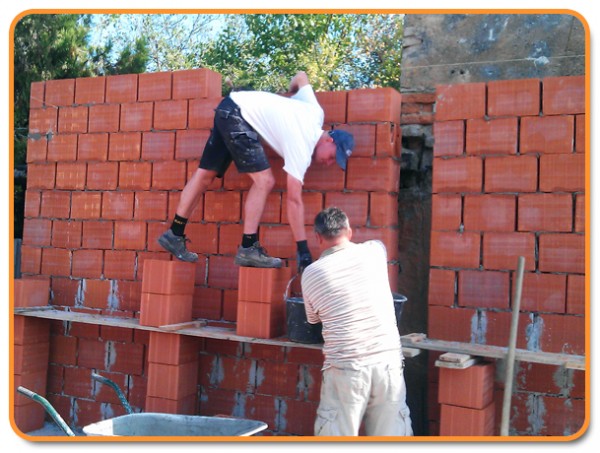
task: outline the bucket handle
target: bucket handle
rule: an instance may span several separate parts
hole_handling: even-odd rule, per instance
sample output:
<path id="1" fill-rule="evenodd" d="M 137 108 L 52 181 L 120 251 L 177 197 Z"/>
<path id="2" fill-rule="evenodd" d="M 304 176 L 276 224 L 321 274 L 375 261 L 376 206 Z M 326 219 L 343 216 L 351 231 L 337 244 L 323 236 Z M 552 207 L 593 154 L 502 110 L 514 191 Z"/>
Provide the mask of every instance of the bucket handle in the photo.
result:
<path id="1" fill-rule="evenodd" d="M 290 290 L 291 285 L 296 278 L 300 275 L 302 274 L 298 273 L 291 278 L 287 284 L 284 294 L 284 301 L 287 301 L 289 293 L 289 288 Z"/>

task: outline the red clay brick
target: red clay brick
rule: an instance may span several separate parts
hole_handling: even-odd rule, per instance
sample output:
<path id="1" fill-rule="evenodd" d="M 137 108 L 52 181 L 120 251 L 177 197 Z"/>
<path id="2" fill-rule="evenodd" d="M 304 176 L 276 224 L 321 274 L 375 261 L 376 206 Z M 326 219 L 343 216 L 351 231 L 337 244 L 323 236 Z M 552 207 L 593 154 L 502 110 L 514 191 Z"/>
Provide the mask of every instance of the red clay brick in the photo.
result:
<path id="1" fill-rule="evenodd" d="M 366 121 L 400 122 L 401 94 L 393 88 L 377 88 L 375 89 L 366 89 L 352 90 L 348 91 L 347 100 L 347 123 Z"/>
<path id="2" fill-rule="evenodd" d="M 41 259 L 42 249 L 39 247 L 31 247 L 27 245 L 21 245 L 21 272 L 24 274 L 30 273 L 31 274 L 39 274 L 41 267 Z"/>
<path id="3" fill-rule="evenodd" d="M 400 157 L 401 151 L 401 129 L 399 125 L 395 123 L 377 123 L 376 128 L 375 155 L 378 157 Z"/>
<path id="4" fill-rule="evenodd" d="M 34 392 L 41 396 L 46 396 L 47 373 L 46 369 L 41 371 L 14 375 L 14 391 L 15 397 L 14 404 L 15 408 L 19 408 L 31 404 L 32 400 L 16 391 L 19 386 L 21 386 Z M 46 336 L 46 342 L 47 342 L 49 336 Z M 36 402 L 35 405 L 40 404 Z"/>
<path id="5" fill-rule="evenodd" d="M 24 221 L 23 232 L 23 243 L 28 245 L 49 246 L 51 242 L 51 226 L 52 228 L 51 220 L 45 219 L 27 219 Z"/>
<path id="6" fill-rule="evenodd" d="M 48 366 L 49 348 L 49 342 L 39 342 L 36 343 L 20 345 L 16 344 L 14 346 L 14 373 L 19 375 L 30 373 L 46 371 Z"/>
<path id="7" fill-rule="evenodd" d="M 58 122 L 58 129 L 60 133 L 86 133 L 88 128 L 88 107 L 84 106 L 78 106 L 74 107 L 62 107 L 59 109 Z"/>
<path id="8" fill-rule="evenodd" d="M 461 270 L 458 275 L 458 305 L 466 307 L 478 307 L 504 309 L 509 309 L 509 273 L 504 272 Z"/>
<path id="9" fill-rule="evenodd" d="M 172 86 L 172 72 L 158 72 L 156 73 L 143 73 L 139 74 L 138 85 L 139 83 L 138 92 L 138 102 L 149 101 L 167 100 L 171 98 Z"/>
<path id="10" fill-rule="evenodd" d="M 42 192 L 35 190 L 25 190 L 24 213 L 24 217 L 36 217 L 40 216 L 41 208 L 41 204 Z"/>
<path id="11" fill-rule="evenodd" d="M 111 280 L 103 280 L 87 278 L 83 280 L 80 289 L 81 298 L 84 306 L 90 308 L 104 309 L 108 308 L 109 297 L 111 293 Z"/>
<path id="12" fill-rule="evenodd" d="M 146 396 L 145 399 L 145 409 L 147 412 L 164 413 L 176 414 L 195 415 L 197 414 L 196 407 L 196 398 L 188 396 L 178 399 L 173 400 L 171 399 Z"/>
<path id="13" fill-rule="evenodd" d="M 138 82 L 138 74 L 127 74 L 125 75 L 111 75 L 106 78 L 106 103 L 119 103 L 134 102 L 137 100 Z"/>
<path id="14" fill-rule="evenodd" d="M 478 157 L 463 157 L 447 159 L 441 158 L 434 158 L 433 171 L 433 193 L 448 192 L 481 192 L 483 183 L 483 161 Z"/>
<path id="15" fill-rule="evenodd" d="M 500 195 L 492 194 L 476 195 L 466 194 L 464 204 L 464 226 L 466 231 L 497 231 L 510 232 L 515 231 L 516 201 L 514 196 L 510 195 Z"/>
<path id="16" fill-rule="evenodd" d="M 192 295 L 194 290 L 194 276 L 196 269 L 195 264 L 178 261 L 167 261 L 163 260 L 147 259 L 143 265 L 142 292 L 147 293 L 170 295 Z"/>
<path id="17" fill-rule="evenodd" d="M 449 341 L 457 341 L 470 343 L 472 340 L 472 329 L 473 321 L 477 319 L 477 312 L 475 309 L 461 308 L 455 308 L 443 306 L 429 306 L 427 334 L 429 338 L 442 339 Z"/>
<path id="18" fill-rule="evenodd" d="M 370 157 L 374 156 L 376 147 L 376 124 L 357 124 L 343 125 L 337 125 L 336 130 L 344 130 L 352 134 L 354 138 L 355 146 L 352 153 L 352 157 Z"/>
<path id="19" fill-rule="evenodd" d="M 157 327 L 163 325 L 182 323 L 187 322 L 192 320 L 191 312 L 192 308 L 192 294 L 176 295 L 167 295 L 147 293 L 142 292 L 140 315 L 140 324 L 144 325 Z"/>
<path id="20" fill-rule="evenodd" d="M 536 273 L 525 273 L 523 281 L 521 307 L 521 311 L 565 313 L 566 301 L 566 287 L 567 277 L 563 275 Z"/>
<path id="21" fill-rule="evenodd" d="M 515 80 L 489 81 L 487 85 L 488 93 L 487 115 L 491 116 L 535 116 L 540 113 L 541 103 L 541 85 L 539 79 L 519 79 Z"/>
<path id="22" fill-rule="evenodd" d="M 129 189 L 134 190 L 149 190 L 151 186 L 152 164 L 149 162 L 119 162 L 119 177 L 118 188 L 125 190 Z"/>
<path id="23" fill-rule="evenodd" d="M 188 223 L 186 229 L 186 237 L 192 241 L 188 245 L 188 249 L 199 254 L 213 254 L 217 253 L 218 245 L 217 223 Z"/>
<path id="24" fill-rule="evenodd" d="M 585 190 L 585 155 L 580 153 L 574 154 L 541 155 L 540 159 L 540 191 L 545 192 L 572 192 Z"/>
<path id="25" fill-rule="evenodd" d="M 190 129 L 209 129 L 213 127 L 214 123 L 214 116 L 215 110 L 219 103 L 221 102 L 222 98 L 212 98 L 208 99 L 190 99 L 189 104 L 189 118 L 188 120 Z"/>
<path id="26" fill-rule="evenodd" d="M 130 161 L 139 160 L 141 153 L 141 133 L 135 132 L 125 132 L 121 133 L 110 134 L 109 145 L 108 160 L 115 161 Z"/>
<path id="27" fill-rule="evenodd" d="M 450 156 L 459 156 L 463 154 L 465 149 L 465 122 L 456 120 L 458 121 L 447 121 L 445 122 L 437 121 L 433 124 L 433 128 L 435 140 L 433 149 L 435 157 Z"/>
<path id="28" fill-rule="evenodd" d="M 535 192 L 537 189 L 538 178 L 537 169 L 537 156 L 513 156 L 491 157 L 486 158 L 485 163 L 485 192 Z"/>
<path id="29" fill-rule="evenodd" d="M 117 342 L 113 342 L 111 354 L 111 363 L 108 364 L 107 369 L 112 372 L 134 375 L 140 375 L 144 372 L 145 362 L 145 354 L 144 356 L 145 346 L 141 344 Z"/>
<path id="30" fill-rule="evenodd" d="M 49 107 L 50 108 L 38 109 L 32 109 L 29 113 L 29 134 L 40 134 L 57 133 L 58 109 Z"/>
<path id="31" fill-rule="evenodd" d="M 99 133 L 97 134 L 80 134 L 78 138 L 77 157 L 78 160 L 89 161 L 106 161 L 108 154 L 108 133 Z"/>
<path id="32" fill-rule="evenodd" d="M 176 400 L 195 395 L 198 372 L 198 363 L 196 361 L 177 365 L 172 365 L 150 362 L 148 369 L 148 379 L 147 396 Z"/>
<path id="33" fill-rule="evenodd" d="M 218 98 L 222 96 L 222 78 L 221 74 L 205 68 L 198 69 L 173 71 L 173 99 L 210 98 Z"/>
<path id="34" fill-rule="evenodd" d="M 54 247 L 75 249 L 81 247 L 82 227 L 82 222 L 67 220 L 54 220 L 52 228 L 52 238 L 51 245 Z"/>
<path id="35" fill-rule="evenodd" d="M 495 403 L 491 402 L 486 408 L 480 409 L 467 408 L 443 404 L 441 406 L 440 436 L 493 436 L 495 433 L 494 429 L 495 423 Z"/>
<path id="36" fill-rule="evenodd" d="M 186 182 L 186 163 L 183 161 L 163 161 L 159 162 L 154 162 L 152 169 L 152 189 L 159 190 L 170 190 L 183 189 Z"/>
<path id="37" fill-rule="evenodd" d="M 586 149 L 586 115 L 575 115 L 575 152 L 579 152 L 583 153 Z"/>
<path id="38" fill-rule="evenodd" d="M 218 256 L 210 256 L 208 260 L 208 286 L 225 289 L 237 289 L 238 281 L 238 269 L 233 263 L 233 256 Z"/>
<path id="39" fill-rule="evenodd" d="M 567 275 L 567 299 L 566 312 L 570 314 L 585 314 L 586 302 L 586 277 L 582 275 Z"/>
<path id="40" fill-rule="evenodd" d="M 346 174 L 347 172 L 342 171 L 337 165 L 326 166 L 322 165 L 311 165 L 307 171 L 304 180 L 304 190 L 340 191 L 344 189 Z M 275 189 L 285 189 L 286 173 L 281 169 L 281 174 L 283 177 L 283 184 L 276 185 Z M 348 161 L 352 163 L 352 158 Z M 350 163 L 347 168 L 350 169 Z"/>
<path id="41" fill-rule="evenodd" d="M 453 369 L 440 367 L 439 372 L 439 387 L 438 400 L 440 404 L 444 404 L 475 409 L 483 409 L 494 401 L 494 363 L 479 363 L 465 369 Z"/>
<path id="42" fill-rule="evenodd" d="M 33 163 L 28 165 L 27 174 L 27 189 L 54 189 L 56 176 L 56 164 L 39 164 Z"/>
<path id="43" fill-rule="evenodd" d="M 85 163 L 73 162 L 58 162 L 56 168 L 56 189 L 83 190 L 85 187 L 87 167 Z"/>
<path id="44" fill-rule="evenodd" d="M 237 290 L 223 290 L 223 303 L 222 316 L 223 320 L 227 321 L 236 322 L 237 318 Z"/>
<path id="45" fill-rule="evenodd" d="M 286 201 L 285 197 L 282 205 L 282 193 L 278 192 L 272 192 L 267 196 L 267 200 L 260 223 L 269 223 L 267 224 L 276 223 L 286 223 L 287 219 L 282 211 L 286 206 Z M 313 208 L 318 204 L 317 197 L 304 198 L 305 206 L 305 219 L 308 224 L 312 224 L 314 217 L 309 219 L 310 214 L 313 212 Z M 245 206 L 248 193 L 247 191 L 242 191 L 242 206 Z M 242 208 L 242 222 L 245 218 L 245 210 Z M 306 210 L 311 211 L 306 215 Z"/>
<path id="46" fill-rule="evenodd" d="M 171 160 L 174 158 L 175 140 L 175 132 L 144 132 L 142 135 L 142 159 L 147 160 Z"/>
<path id="47" fill-rule="evenodd" d="M 518 257 L 522 255 L 525 259 L 525 270 L 535 270 L 536 266 L 535 249 L 535 235 L 528 233 L 501 233 L 491 232 L 483 234 L 483 265 L 485 269 L 508 270 L 515 270 L 517 267 Z"/>
<path id="48" fill-rule="evenodd" d="M 50 282 L 48 278 L 38 277 L 34 278 L 26 278 L 14 279 L 14 307 L 31 307 L 44 306 L 48 305 L 50 297 Z"/>
<path id="49" fill-rule="evenodd" d="M 47 161 L 75 161 L 77 157 L 77 134 L 66 134 L 64 135 L 55 135 L 48 143 Z"/>
<path id="50" fill-rule="evenodd" d="M 431 305 L 438 305 L 450 307 L 454 305 L 455 295 L 455 289 L 456 279 L 455 272 L 452 270 L 439 269 L 431 268 L 429 272 L 429 281 L 428 304 Z"/>
<path id="51" fill-rule="evenodd" d="M 326 92 L 315 92 L 316 97 L 324 112 L 324 123 L 332 123 L 334 124 L 347 122 L 347 105 L 348 91 L 328 91 Z"/>
<path id="52" fill-rule="evenodd" d="M 448 194 L 432 194 L 432 230 L 444 231 L 442 230 L 458 231 L 462 222 L 462 198 L 460 194 L 446 195 Z"/>
<path id="53" fill-rule="evenodd" d="M 476 118 L 483 118 L 486 110 L 486 87 L 485 83 L 465 83 L 467 84 L 440 85 L 436 87 L 437 101 L 435 105 L 435 121 L 441 121 Z"/>
<path id="54" fill-rule="evenodd" d="M 346 188 L 350 190 L 360 190 L 390 192 L 399 192 L 400 168 L 399 162 L 391 158 L 375 158 L 357 157 L 349 159 L 346 174 L 347 179 Z"/>
<path id="55" fill-rule="evenodd" d="M 101 104 L 97 105 L 93 105 L 89 107 L 89 133 L 98 132 L 115 132 L 119 130 L 119 125 L 120 105 L 116 104 L 108 105 Z"/>
<path id="56" fill-rule="evenodd" d="M 188 100 L 170 100 L 168 101 L 159 101 L 154 104 L 154 111 L 153 128 L 157 130 L 162 130 L 185 129 L 187 126 Z"/>
<path id="57" fill-rule="evenodd" d="M 585 85 L 585 76 L 572 76 L 568 77 L 550 77 L 543 79 L 543 98 L 542 96 L 543 111 L 545 115 L 558 114 L 581 113 L 585 113 L 585 96 L 586 92 Z"/>
<path id="58" fill-rule="evenodd" d="M 120 118 L 120 131 L 149 131 L 152 129 L 153 107 L 153 102 L 138 102 L 136 103 L 126 103 L 121 105 Z"/>
<path id="59" fill-rule="evenodd" d="M 396 226 L 398 223 L 398 200 L 396 195 L 387 193 L 374 192 L 370 194 L 369 213 L 369 226 L 376 227 L 383 227 Z"/>
<path id="60" fill-rule="evenodd" d="M 101 201 L 102 197 L 101 193 L 95 192 L 73 192 L 71 195 L 71 219 L 96 219 L 100 218 L 101 210 Z"/>
<path id="61" fill-rule="evenodd" d="M 238 299 L 250 302 L 275 303 L 284 301 L 284 295 L 287 285 L 291 278 L 291 268 L 287 267 L 283 267 L 278 269 L 272 268 L 263 268 L 239 267 Z"/>
<path id="62" fill-rule="evenodd" d="M 297 396 L 298 392 L 297 388 L 301 373 L 301 367 L 297 364 L 271 362 L 263 360 L 257 362 L 257 374 L 265 376 L 261 382 L 257 383 L 256 392 L 259 393 L 279 396 L 293 398 Z"/>
<path id="63" fill-rule="evenodd" d="M 541 326 L 541 330 L 539 334 L 539 346 L 541 351 L 560 353 L 581 355 L 585 354 L 585 340 L 586 330 L 585 326 L 586 322 L 585 317 L 559 314 L 540 314 L 538 321 Z"/>
<path id="64" fill-rule="evenodd" d="M 41 195 L 41 211 L 40 213 L 41 217 L 56 218 L 69 218 L 70 213 L 71 195 L 71 191 L 43 191 Z"/>
<path id="65" fill-rule="evenodd" d="M 198 318 L 216 320 L 220 320 L 222 317 L 222 296 L 223 290 L 219 289 L 204 287 L 196 287 L 194 291 L 193 300 L 192 316 L 194 319 Z"/>
<path id="66" fill-rule="evenodd" d="M 546 116 L 542 117 L 526 117 L 521 119 L 520 140 L 520 149 L 521 153 L 527 153 L 531 152 L 551 154 L 560 153 L 569 153 L 573 152 L 574 146 L 574 116 Z"/>
<path id="67" fill-rule="evenodd" d="M 70 106 L 74 104 L 75 90 L 75 79 L 58 79 L 54 80 L 50 80 L 46 81 L 45 98 L 45 104 L 53 106 Z"/>
<path id="68" fill-rule="evenodd" d="M 100 278 L 102 274 L 103 252 L 102 250 L 93 250 L 74 250 L 72 256 L 72 271 L 71 273 L 73 277 L 96 278 Z"/>
<path id="69" fill-rule="evenodd" d="M 118 187 L 119 165 L 117 162 L 91 162 L 87 164 L 87 169 L 86 188 L 89 190 L 114 190 Z"/>
<path id="70" fill-rule="evenodd" d="M 205 195 L 204 220 L 210 222 L 221 222 L 225 221 L 230 222 L 238 222 L 241 218 L 241 202 L 240 193 L 235 191 L 207 191 Z"/>
<path id="71" fill-rule="evenodd" d="M 463 233 L 451 232 L 444 232 L 432 231 L 431 236 L 431 248 L 430 265 L 434 266 L 464 268 L 478 268 L 480 261 L 480 234 L 467 232 Z"/>
<path id="72" fill-rule="evenodd" d="M 325 195 L 324 206 L 336 206 L 343 210 L 347 215 L 352 226 L 366 226 L 368 217 L 369 203 L 369 194 L 365 192 L 326 192 Z M 314 214 L 312 219 L 310 219 L 310 224 L 314 224 Z"/>
<path id="73" fill-rule="evenodd" d="M 29 109 L 39 109 L 45 106 L 44 102 L 45 82 L 42 81 L 38 82 L 32 82 L 30 86 L 30 90 Z"/>
<path id="74" fill-rule="evenodd" d="M 75 104 L 97 104 L 104 103 L 106 79 L 105 77 L 86 77 L 75 79 Z"/>
<path id="75" fill-rule="evenodd" d="M 471 155 L 510 154 L 516 154 L 518 138 L 518 125 L 517 118 L 501 118 L 492 120 L 478 119 L 471 119 L 466 121 L 466 153 Z"/>
<path id="76" fill-rule="evenodd" d="M 109 279 L 126 280 L 134 280 L 135 276 L 135 269 L 136 253 L 135 251 L 121 250 L 106 250 L 104 256 L 104 277 Z"/>
<path id="77" fill-rule="evenodd" d="M 245 301 L 238 298 L 237 307 L 237 318 L 236 335 L 258 338 L 274 338 L 285 334 L 285 305 L 284 301 L 268 304 L 257 302 Z"/>
<path id="78" fill-rule="evenodd" d="M 546 233 L 539 236 L 539 270 L 543 272 L 561 272 L 585 274 L 585 236 L 581 234 L 560 234 Z"/>
<path id="79" fill-rule="evenodd" d="M 14 408 L 14 421 L 16 426 L 22 433 L 26 433 L 40 429 L 44 426 L 46 413 L 44 407 L 38 403 L 33 401 L 29 404 L 19 406 Z"/>
<path id="80" fill-rule="evenodd" d="M 140 191 L 135 193 L 134 206 L 134 219 L 139 220 L 167 220 L 167 209 L 168 193 L 163 191 L 159 192 Z"/>
<path id="81" fill-rule="evenodd" d="M 42 162 L 46 161 L 47 157 L 48 142 L 45 137 L 29 137 L 27 140 L 27 146 L 26 161 L 27 163 L 34 162 Z"/>
<path id="82" fill-rule="evenodd" d="M 134 192 L 116 192 L 111 191 L 103 193 L 102 202 L 102 219 L 117 219 L 128 220 L 133 218 Z"/>
<path id="83" fill-rule="evenodd" d="M 218 254 L 228 254 L 233 255 L 237 253 L 237 249 L 240 244 L 243 228 L 243 224 L 233 224 L 226 223 L 219 225 L 219 231 Z"/>
<path id="84" fill-rule="evenodd" d="M 23 345 L 39 343 L 48 343 L 50 338 L 50 321 L 45 319 L 28 317 L 27 316 L 15 315 L 13 319 L 14 330 L 13 337 L 13 341 L 15 345 Z"/>
<path id="85" fill-rule="evenodd" d="M 323 208 L 323 194 L 319 192 L 303 192 L 304 216 L 304 225 L 313 225 L 316 216 Z M 289 221 L 287 205 L 287 194 L 283 194 L 281 213 L 281 223 L 289 224 Z"/>
<path id="86" fill-rule="evenodd" d="M 291 230 L 288 225 L 271 225 L 267 226 L 262 226 L 260 230 L 260 239 L 261 245 L 265 247 L 270 255 L 282 258 L 295 258 L 296 254 L 296 245 L 295 245 Z M 309 242 L 309 249 L 311 245 L 310 238 L 312 237 L 307 235 Z"/>
<path id="87" fill-rule="evenodd" d="M 210 134 L 210 130 L 181 130 L 176 132 L 176 136 L 175 159 L 195 159 L 200 157 Z"/>
<path id="88" fill-rule="evenodd" d="M 549 193 L 545 194 L 525 194 L 518 197 L 518 231 L 572 232 L 573 222 L 573 199 L 571 194 L 556 194 Z"/>
<path id="89" fill-rule="evenodd" d="M 114 238 L 114 246 L 116 249 L 127 250 L 144 250 L 146 246 L 147 227 L 146 222 L 140 221 L 115 221 Z"/>

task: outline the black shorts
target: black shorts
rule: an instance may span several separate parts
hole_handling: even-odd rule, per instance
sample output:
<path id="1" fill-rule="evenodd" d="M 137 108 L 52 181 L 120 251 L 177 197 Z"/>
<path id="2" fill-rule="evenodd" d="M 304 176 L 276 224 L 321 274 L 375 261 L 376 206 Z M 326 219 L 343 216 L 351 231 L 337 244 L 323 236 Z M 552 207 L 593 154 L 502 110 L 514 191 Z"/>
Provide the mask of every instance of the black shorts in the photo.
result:
<path id="1" fill-rule="evenodd" d="M 228 96 L 221 101 L 215 110 L 214 125 L 201 157 L 199 168 L 216 171 L 218 177 L 223 177 L 232 160 L 240 173 L 252 173 L 262 171 L 271 167 L 262 145 L 259 140 L 259 135 L 242 116 L 239 106 Z"/>

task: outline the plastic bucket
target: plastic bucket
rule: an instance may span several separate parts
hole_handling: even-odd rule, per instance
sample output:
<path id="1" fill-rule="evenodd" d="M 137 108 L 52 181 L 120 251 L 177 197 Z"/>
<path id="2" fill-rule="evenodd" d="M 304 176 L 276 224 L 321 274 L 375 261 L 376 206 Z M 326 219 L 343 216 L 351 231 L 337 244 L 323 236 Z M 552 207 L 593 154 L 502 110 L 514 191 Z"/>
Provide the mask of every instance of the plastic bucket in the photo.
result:
<path id="1" fill-rule="evenodd" d="M 322 323 L 311 324 L 307 321 L 304 303 L 303 299 L 299 297 L 288 297 L 286 301 L 287 331 L 287 336 L 290 341 L 308 344 L 316 344 L 324 342 L 322 335 Z"/>

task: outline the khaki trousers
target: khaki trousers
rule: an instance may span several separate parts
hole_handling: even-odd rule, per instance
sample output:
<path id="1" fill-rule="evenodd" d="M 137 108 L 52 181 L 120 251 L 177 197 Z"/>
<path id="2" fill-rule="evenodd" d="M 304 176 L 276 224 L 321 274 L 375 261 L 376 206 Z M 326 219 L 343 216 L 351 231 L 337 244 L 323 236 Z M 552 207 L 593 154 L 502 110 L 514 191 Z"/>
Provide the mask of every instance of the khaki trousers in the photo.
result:
<path id="1" fill-rule="evenodd" d="M 353 369 L 346 369 L 331 367 L 323 371 L 319 406 L 315 423 L 315 436 L 358 436 L 362 421 L 364 423 L 364 431 L 367 436 L 413 436 L 409 407 L 406 404 L 406 388 L 403 373 L 403 364 L 394 366 L 384 363 Z"/>

